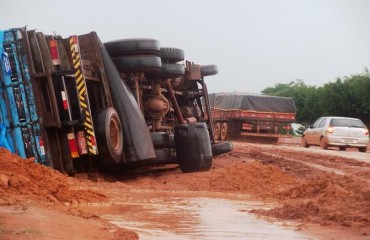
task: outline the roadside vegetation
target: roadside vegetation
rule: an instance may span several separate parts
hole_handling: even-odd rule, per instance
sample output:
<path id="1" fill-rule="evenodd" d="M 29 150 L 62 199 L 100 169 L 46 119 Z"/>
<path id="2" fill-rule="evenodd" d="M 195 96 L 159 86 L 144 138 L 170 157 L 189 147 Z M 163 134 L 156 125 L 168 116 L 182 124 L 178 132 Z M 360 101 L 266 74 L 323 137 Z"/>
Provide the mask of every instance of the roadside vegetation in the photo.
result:
<path id="1" fill-rule="evenodd" d="M 262 93 L 276 96 L 291 97 L 294 99 L 297 109 L 297 114 L 296 118 L 298 123 L 307 126 L 312 123 L 316 119 L 322 116 L 338 116 L 360 118 L 370 129 L 370 73 L 368 69 L 365 69 L 363 73 L 352 75 L 341 78 L 337 78 L 335 82 L 330 82 L 319 87 L 306 85 L 303 80 L 297 80 L 286 84 L 282 83 L 279 83 L 272 87 L 269 87 L 263 90 Z"/>

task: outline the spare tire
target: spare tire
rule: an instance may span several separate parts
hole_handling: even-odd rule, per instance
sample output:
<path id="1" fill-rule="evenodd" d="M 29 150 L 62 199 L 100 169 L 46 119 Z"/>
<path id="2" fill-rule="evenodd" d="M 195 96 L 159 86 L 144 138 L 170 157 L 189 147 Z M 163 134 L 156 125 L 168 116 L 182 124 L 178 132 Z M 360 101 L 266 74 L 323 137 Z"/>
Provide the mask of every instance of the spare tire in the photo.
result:
<path id="1" fill-rule="evenodd" d="M 96 134 L 96 139 L 98 144 L 98 148 L 99 154 L 104 163 L 119 163 L 122 155 L 123 149 L 123 139 L 122 126 L 117 111 L 112 107 L 107 108 L 96 111 L 94 122 Z"/>
<path id="2" fill-rule="evenodd" d="M 171 63 L 176 63 L 184 60 L 184 51 L 183 49 L 173 48 L 169 48 L 164 47 L 160 48 L 160 56 L 162 60 L 162 62 Z"/>
<path id="3" fill-rule="evenodd" d="M 207 76 L 214 75 L 218 73 L 218 69 L 217 65 L 201 65 L 200 69 L 202 77 L 203 76 Z"/>
<path id="4" fill-rule="evenodd" d="M 113 61 L 116 67 L 119 71 L 120 72 L 134 72 L 132 71 L 147 72 L 160 71 L 162 67 L 162 65 L 160 57 L 156 56 L 148 55 L 133 55 L 135 56 L 130 56 L 116 57 L 112 58 Z"/>
<path id="5" fill-rule="evenodd" d="M 112 41 L 104 43 L 104 45 L 110 56 L 113 57 L 129 55 L 153 55 L 160 56 L 160 42 L 154 39 L 140 38 L 135 38 L 133 39 L 124 39 Z"/>

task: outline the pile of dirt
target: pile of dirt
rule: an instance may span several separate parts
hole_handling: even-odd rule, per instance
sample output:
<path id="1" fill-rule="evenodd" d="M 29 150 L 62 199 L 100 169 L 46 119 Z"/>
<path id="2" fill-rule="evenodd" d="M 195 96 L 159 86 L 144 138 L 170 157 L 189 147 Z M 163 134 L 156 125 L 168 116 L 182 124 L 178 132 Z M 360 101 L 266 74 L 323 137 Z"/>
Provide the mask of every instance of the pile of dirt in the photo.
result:
<path id="1" fill-rule="evenodd" d="M 284 219 L 294 220 L 298 219 L 323 224 L 339 224 L 343 226 L 354 227 L 365 227 L 370 225 L 370 187 L 369 183 L 354 178 L 356 177 L 339 175 L 333 173 L 330 173 L 308 180 L 304 183 L 295 186 L 288 190 L 281 191 L 277 196 L 278 199 L 284 202 L 283 206 L 268 210 L 253 210 L 252 212 L 268 216 Z"/>
<path id="2" fill-rule="evenodd" d="M 209 171 L 192 173 L 182 173 L 178 167 L 168 168 L 160 172 L 144 172 L 131 179 L 125 179 L 124 183 L 129 187 L 144 189 L 156 190 L 201 191 L 239 193 L 244 193 L 248 194 L 252 197 L 260 198 L 261 197 L 265 198 L 273 194 L 276 194 L 282 190 L 290 188 L 291 186 L 300 182 L 300 180 L 282 171 L 277 167 L 273 165 L 265 165 L 259 162 L 252 160 L 242 160 L 231 156 L 225 155 L 215 159 L 213 168 Z M 122 175 L 128 177 L 127 173 Z"/>
<path id="3" fill-rule="evenodd" d="M 106 200 L 106 196 L 93 191 L 85 190 L 72 190 L 71 187 L 74 181 L 79 181 L 70 178 L 52 169 L 41 165 L 34 162 L 34 159 L 23 159 L 16 155 L 0 147 L 0 205 L 12 205 L 30 198 L 39 200 L 43 202 L 48 202 L 52 203 L 61 202 L 68 202 L 72 203 L 77 202 L 92 202 Z"/>
<path id="4" fill-rule="evenodd" d="M 216 169 L 213 173 L 209 183 L 213 190 L 224 192 L 240 192 L 252 194 L 255 196 L 264 197 L 268 197 L 288 188 L 295 184 L 297 184 L 301 181 L 296 178 L 283 172 L 277 167 L 273 165 L 265 165 L 256 161 L 246 162 L 242 160 L 224 168 Z"/>

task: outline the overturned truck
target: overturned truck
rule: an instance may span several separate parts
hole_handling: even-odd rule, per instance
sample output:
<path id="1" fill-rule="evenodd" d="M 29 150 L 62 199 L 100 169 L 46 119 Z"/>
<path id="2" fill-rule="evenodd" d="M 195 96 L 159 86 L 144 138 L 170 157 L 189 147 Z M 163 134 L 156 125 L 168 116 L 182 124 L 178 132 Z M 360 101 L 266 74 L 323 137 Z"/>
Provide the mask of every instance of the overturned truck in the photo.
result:
<path id="1" fill-rule="evenodd" d="M 66 38 L 55 35 L 48 35 L 23 28 L 0 31 L 1 72 L 0 77 L 0 145 L 25 158 L 34 157 L 35 161 L 49 166 L 63 172 L 72 173 L 92 167 L 119 167 L 126 164 L 169 163 L 178 163 L 183 172 L 203 171 L 211 169 L 213 156 L 232 150 L 232 144 L 228 142 L 221 143 L 214 140 L 212 118 L 206 117 L 210 111 L 207 88 L 203 77 L 217 74 L 217 67 L 213 65 L 201 65 L 185 60 L 183 49 L 161 47 L 158 41 L 153 39 L 126 39 L 102 43 L 95 32 Z"/>
<path id="2" fill-rule="evenodd" d="M 293 98 L 272 96 L 266 95 L 248 94 L 233 92 L 235 93 L 215 93 L 209 94 L 209 99 L 214 127 L 213 126 L 214 139 L 224 141 L 227 139 L 243 139 L 254 142 L 276 143 L 279 138 L 290 138 L 291 123 L 294 123 L 297 110 Z"/>

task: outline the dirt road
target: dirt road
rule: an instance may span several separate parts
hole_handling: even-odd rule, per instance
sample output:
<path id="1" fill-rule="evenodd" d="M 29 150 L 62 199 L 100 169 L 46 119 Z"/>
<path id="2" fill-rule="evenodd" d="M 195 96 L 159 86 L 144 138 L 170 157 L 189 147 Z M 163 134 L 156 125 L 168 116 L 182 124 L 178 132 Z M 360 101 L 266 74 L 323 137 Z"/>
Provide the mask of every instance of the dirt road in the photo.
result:
<path id="1" fill-rule="evenodd" d="M 257 239 L 259 235 L 263 239 L 275 239 L 280 236 L 297 239 L 370 239 L 370 153 L 359 153 L 354 150 L 343 152 L 333 149 L 325 151 L 314 147 L 305 150 L 293 141 L 275 145 L 268 145 L 234 142 L 234 152 L 216 157 L 212 171 L 184 174 L 175 165 L 150 166 L 137 169 L 131 169 L 112 175 L 98 173 L 77 175 L 74 179 L 49 169 L 18 158 L 0 149 L 0 239 L 137 239 L 139 235 L 143 239 L 225 239 Z"/>

